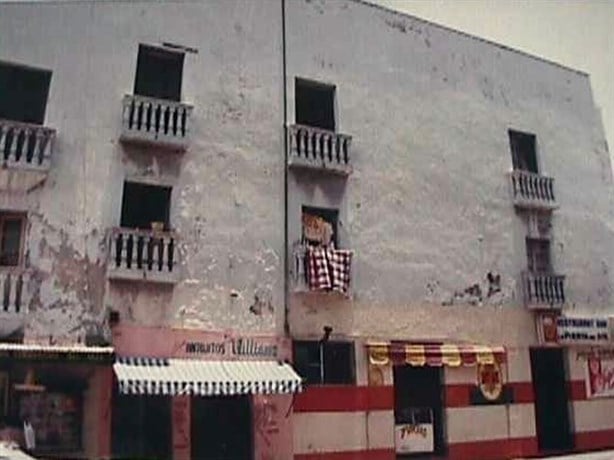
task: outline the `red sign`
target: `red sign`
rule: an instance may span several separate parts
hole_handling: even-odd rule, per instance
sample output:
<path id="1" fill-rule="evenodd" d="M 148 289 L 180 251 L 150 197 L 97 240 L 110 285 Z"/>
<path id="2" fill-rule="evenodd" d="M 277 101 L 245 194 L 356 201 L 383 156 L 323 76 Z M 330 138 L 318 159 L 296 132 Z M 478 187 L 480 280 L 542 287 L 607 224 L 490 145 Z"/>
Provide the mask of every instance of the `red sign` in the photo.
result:
<path id="1" fill-rule="evenodd" d="M 614 397 L 614 359 L 603 359 L 596 356 L 592 356 L 587 359 L 587 389 L 589 398 L 606 397 Z"/>

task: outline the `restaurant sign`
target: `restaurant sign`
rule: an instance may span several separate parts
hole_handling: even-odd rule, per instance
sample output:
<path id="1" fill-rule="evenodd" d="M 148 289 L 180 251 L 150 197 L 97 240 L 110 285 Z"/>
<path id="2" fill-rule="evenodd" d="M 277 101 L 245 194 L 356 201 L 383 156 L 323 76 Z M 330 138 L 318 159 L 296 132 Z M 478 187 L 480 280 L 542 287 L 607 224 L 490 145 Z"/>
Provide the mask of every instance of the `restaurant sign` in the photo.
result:
<path id="1" fill-rule="evenodd" d="M 610 332 L 607 318 L 589 317 L 568 317 L 562 316 L 557 319 L 557 338 L 559 344 L 578 345 L 582 344 L 589 345 L 604 345 L 610 343 Z"/>
<path id="2" fill-rule="evenodd" d="M 602 317 L 577 317 L 559 316 L 553 313 L 544 313 L 537 318 L 540 343 L 548 345 L 576 345 L 601 346 L 609 344 L 611 339 L 611 333 L 608 318 Z"/>

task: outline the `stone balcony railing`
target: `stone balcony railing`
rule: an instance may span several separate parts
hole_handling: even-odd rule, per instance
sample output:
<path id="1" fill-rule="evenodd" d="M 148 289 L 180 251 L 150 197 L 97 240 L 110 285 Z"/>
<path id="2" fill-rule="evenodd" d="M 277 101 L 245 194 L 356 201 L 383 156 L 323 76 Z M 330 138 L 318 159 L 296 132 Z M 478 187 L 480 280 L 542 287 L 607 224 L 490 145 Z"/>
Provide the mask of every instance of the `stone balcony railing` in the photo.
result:
<path id="1" fill-rule="evenodd" d="M 0 152 L 2 155 L 3 164 L 10 168 L 30 169 L 40 171 L 48 171 L 50 166 L 50 161 L 56 133 L 53 129 L 38 125 L 0 119 Z"/>
<path id="2" fill-rule="evenodd" d="M 173 150 L 183 151 L 188 147 L 192 106 L 185 103 L 169 100 L 158 99 L 137 95 L 125 95 L 123 101 L 122 128 L 121 141 L 132 142 L 157 146 Z"/>
<path id="3" fill-rule="evenodd" d="M 348 175 L 352 173 L 351 153 L 350 148 L 352 137 L 347 135 L 304 125 L 293 125 L 288 127 L 289 143 L 290 147 L 288 161 L 289 167 L 307 168 L 330 172 L 343 175 Z"/>
<path id="4" fill-rule="evenodd" d="M 24 323 L 30 301 L 27 287 L 29 279 L 29 273 L 23 269 L 2 267 L 0 270 L 0 334 L 4 336 L 12 334 L 21 327 Z"/>
<path id="5" fill-rule="evenodd" d="M 554 193 L 553 178 L 522 170 L 515 170 L 510 173 L 510 183 L 514 205 L 521 208 L 531 208 L 552 209 L 557 207 Z"/>
<path id="6" fill-rule="evenodd" d="M 566 300 L 565 291 L 565 276 L 551 273 L 523 272 L 522 277 L 525 298 L 525 302 L 528 308 L 535 309 L 561 309 Z"/>
<path id="7" fill-rule="evenodd" d="M 110 249 L 107 266 L 107 275 L 109 279 L 123 280 L 146 281 L 161 283 L 176 283 L 179 278 L 179 271 L 177 243 L 177 236 L 172 232 L 163 232 L 151 230 L 144 230 L 125 228 L 113 228 L 110 233 Z"/>

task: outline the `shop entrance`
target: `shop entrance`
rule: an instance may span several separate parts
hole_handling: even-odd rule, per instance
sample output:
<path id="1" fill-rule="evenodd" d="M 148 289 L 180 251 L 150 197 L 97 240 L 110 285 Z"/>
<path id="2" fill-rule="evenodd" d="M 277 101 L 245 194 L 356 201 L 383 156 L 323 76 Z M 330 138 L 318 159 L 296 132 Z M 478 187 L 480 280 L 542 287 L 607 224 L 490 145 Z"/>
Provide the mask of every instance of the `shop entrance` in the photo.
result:
<path id="1" fill-rule="evenodd" d="M 234 396 L 230 397 L 193 397 L 191 403 L 191 442 L 192 458 L 200 460 L 248 460 L 253 458 L 252 451 L 253 442 L 251 409 L 249 396 Z"/>
<path id="2" fill-rule="evenodd" d="M 119 395 L 116 390 L 112 411 L 112 447 L 114 459 L 167 459 L 172 458 L 171 444 L 171 396 L 143 395 Z"/>
<path id="3" fill-rule="evenodd" d="M 415 443 L 410 439 L 406 444 L 402 453 L 397 445 L 397 458 L 417 457 L 424 458 L 434 454 L 438 456 L 445 454 L 442 386 L 443 372 L 441 367 L 417 367 L 406 365 L 394 366 L 395 411 L 395 436 L 400 435 L 396 432 L 399 425 L 406 425 L 407 433 L 418 432 Z"/>
<path id="4" fill-rule="evenodd" d="M 570 429 L 568 400 L 566 387 L 564 350 L 559 348 L 536 348 L 530 350 L 531 367 L 535 397 L 536 426 L 538 439 L 539 449 L 543 451 L 566 451 L 572 449 L 573 443 Z"/>

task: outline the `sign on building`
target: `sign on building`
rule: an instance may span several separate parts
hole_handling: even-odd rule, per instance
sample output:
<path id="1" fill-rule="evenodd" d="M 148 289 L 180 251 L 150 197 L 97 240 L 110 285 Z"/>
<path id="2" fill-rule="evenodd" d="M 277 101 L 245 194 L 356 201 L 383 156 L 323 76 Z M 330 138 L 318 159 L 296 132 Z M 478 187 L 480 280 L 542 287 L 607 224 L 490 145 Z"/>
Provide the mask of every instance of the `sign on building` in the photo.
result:
<path id="1" fill-rule="evenodd" d="M 606 359 L 596 356 L 592 356 L 587 359 L 587 383 L 586 385 L 589 398 L 608 397 L 614 397 L 614 358 L 610 359 Z"/>

